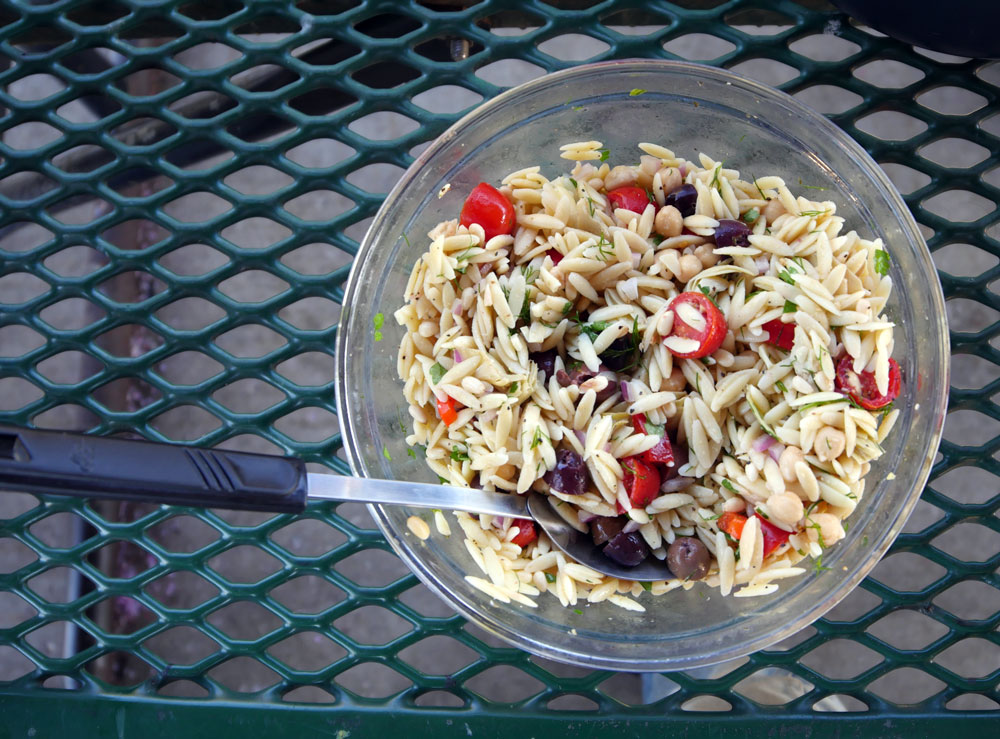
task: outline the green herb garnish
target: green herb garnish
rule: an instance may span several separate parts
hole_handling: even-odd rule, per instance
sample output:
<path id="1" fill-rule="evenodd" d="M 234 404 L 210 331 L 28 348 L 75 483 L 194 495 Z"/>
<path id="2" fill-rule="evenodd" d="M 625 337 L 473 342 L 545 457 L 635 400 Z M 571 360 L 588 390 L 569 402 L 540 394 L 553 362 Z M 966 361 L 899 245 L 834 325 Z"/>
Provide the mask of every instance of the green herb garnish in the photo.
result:
<path id="1" fill-rule="evenodd" d="M 787 392 L 787 388 L 781 380 L 775 381 L 775 385 L 778 390 L 783 393 Z"/>
<path id="2" fill-rule="evenodd" d="M 778 275 L 781 280 L 789 284 L 794 285 L 795 283 L 794 279 L 791 273 L 787 270 L 782 270 Z"/>
<path id="3" fill-rule="evenodd" d="M 578 615 L 583 615 L 583 611 L 579 609 L 574 609 L 574 613 L 575 613 Z"/>
<path id="4" fill-rule="evenodd" d="M 470 461 L 470 457 L 468 453 L 465 449 L 460 448 L 459 446 L 456 446 L 451 449 L 450 454 L 450 458 L 454 461 L 460 462 L 465 461 Z"/>
<path id="5" fill-rule="evenodd" d="M 784 304 L 783 310 L 783 314 L 792 313 L 797 312 L 797 305 L 791 301 L 786 300 Z"/>
<path id="6" fill-rule="evenodd" d="M 798 215 L 805 216 L 820 216 L 829 212 L 826 210 L 811 210 L 809 211 L 801 211 Z"/>
<path id="7" fill-rule="evenodd" d="M 574 302 L 567 300 L 562 309 L 562 315 L 565 316 L 569 314 L 573 307 L 573 303 Z"/>
<path id="8" fill-rule="evenodd" d="M 507 391 L 507 396 L 513 396 L 517 394 L 518 388 L 518 382 L 512 382 Z"/>
<path id="9" fill-rule="evenodd" d="M 876 250 L 874 254 L 874 263 L 876 272 L 883 276 L 887 275 L 889 271 L 889 261 L 890 261 L 888 252 L 884 250 Z"/>
<path id="10" fill-rule="evenodd" d="M 719 182 L 719 176 L 723 162 L 721 162 L 716 165 L 713 176 L 712 180 L 710 182 L 709 187 L 715 187 L 716 189 L 721 191 L 721 186 Z"/>
<path id="11" fill-rule="evenodd" d="M 814 563 L 813 568 L 814 573 L 818 575 L 819 574 L 824 571 L 830 570 L 830 567 L 822 565 L 822 555 L 817 557 Z"/>
<path id="12" fill-rule="evenodd" d="M 374 333 L 374 340 L 377 342 L 381 341 L 383 337 L 381 330 L 380 330 L 384 324 L 384 314 L 380 312 L 373 317 Z"/>
<path id="13" fill-rule="evenodd" d="M 650 592 L 652 588 L 652 582 L 640 581 L 640 584 L 645 591 Z"/>
<path id="14" fill-rule="evenodd" d="M 437 475 L 439 480 L 440 485 L 441 484 L 450 484 L 450 480 L 440 475 Z"/>
<path id="15" fill-rule="evenodd" d="M 753 183 L 758 192 L 763 200 L 767 201 L 768 199 L 767 197 L 757 183 L 757 179 L 755 176 Z"/>
<path id="16" fill-rule="evenodd" d="M 763 431 L 773 438 L 778 439 L 774 430 L 764 419 L 764 417 L 762 413 L 755 403 L 747 396 L 747 402 L 753 414 L 757 420 Z"/>
<path id="17" fill-rule="evenodd" d="M 720 484 L 728 490 L 734 494 L 738 494 L 738 490 L 733 484 L 732 482 L 725 478 L 724 477 Z"/>
<path id="18" fill-rule="evenodd" d="M 429 368 L 429 373 L 431 377 L 433 384 L 437 385 L 445 374 L 446 370 L 441 364 L 437 362 Z"/>
<path id="19" fill-rule="evenodd" d="M 742 218 L 746 224 L 752 224 L 756 222 L 760 215 L 760 211 L 756 208 L 752 208 L 743 214 Z"/>
<path id="20" fill-rule="evenodd" d="M 574 188 L 578 188 L 578 184 L 576 180 L 574 178 L 570 177 L 569 180 L 572 184 Z"/>
<path id="21" fill-rule="evenodd" d="M 557 578 L 556 577 L 556 576 L 551 573 L 546 572 L 545 575 L 546 582 L 551 583 L 555 583 Z"/>
<path id="22" fill-rule="evenodd" d="M 531 285 L 536 280 L 540 273 L 540 270 L 529 265 L 521 265 L 521 271 L 524 276 L 526 284 Z"/>
<path id="23" fill-rule="evenodd" d="M 414 449 L 410 448 L 407 451 L 408 456 L 414 459 L 417 459 L 417 455 Z"/>
<path id="24" fill-rule="evenodd" d="M 536 426 L 532 439 L 530 446 L 531 449 L 535 449 L 537 447 L 542 444 L 543 440 L 548 440 L 548 436 L 543 433 L 540 426 Z"/>
<path id="25" fill-rule="evenodd" d="M 392 459 L 391 454 L 390 454 L 388 449 L 385 445 L 383 448 L 383 456 L 389 461 L 393 460 Z"/>
<path id="26" fill-rule="evenodd" d="M 714 297 L 714 292 L 710 290 L 710 289 L 703 285 L 698 286 L 699 291 L 703 293 L 712 303 L 717 309 L 719 307 L 717 302 Z"/>
<path id="27" fill-rule="evenodd" d="M 607 161 L 610 155 L 610 149 L 600 149 L 600 161 L 603 162 Z"/>
<path id="28" fill-rule="evenodd" d="M 629 92 L 629 96 L 636 96 L 641 95 L 647 92 L 647 90 L 640 88 L 634 88 Z"/>

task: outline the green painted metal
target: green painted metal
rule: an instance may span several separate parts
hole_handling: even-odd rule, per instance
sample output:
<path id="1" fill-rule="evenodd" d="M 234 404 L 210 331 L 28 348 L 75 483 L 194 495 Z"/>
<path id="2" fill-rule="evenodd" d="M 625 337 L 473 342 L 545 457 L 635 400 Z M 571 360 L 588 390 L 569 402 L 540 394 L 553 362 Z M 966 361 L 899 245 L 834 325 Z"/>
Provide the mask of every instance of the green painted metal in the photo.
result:
<path id="1" fill-rule="evenodd" d="M 882 162 L 903 164 L 927 175 L 928 183 L 906 196 L 933 249 L 960 242 L 1000 257 L 989 214 L 967 223 L 948 220 L 927 207 L 927 200 L 948 190 L 963 189 L 994 202 L 999 194 L 986 175 L 998 164 L 997 128 L 987 121 L 997 110 L 999 75 L 984 73 L 976 61 L 940 64 L 905 45 L 867 33 L 821 2 L 749 1 L 510 3 L 488 0 L 463 9 L 382 1 L 225 3 L 147 2 L 41 4 L 12 0 L 2 10 L 0 92 L 3 129 L 44 121 L 57 131 L 52 141 L 27 149 L 0 144 L 0 228 L 29 220 L 51 234 L 27 252 L 0 251 L 0 280 L 38 278 L 46 288 L 25 303 L 0 303 L 0 328 L 23 325 L 43 337 L 41 346 L 17 358 L 0 354 L 0 378 L 24 378 L 42 391 L 42 397 L 0 415 L 1 422 L 31 425 L 40 414 L 70 402 L 94 413 L 93 434 L 133 431 L 168 441 L 156 418 L 176 406 L 197 405 L 222 423 L 193 442 L 213 445 L 246 433 L 262 437 L 285 451 L 344 472 L 339 435 L 307 443 L 283 433 L 275 423 L 301 407 L 334 412 L 333 385 L 300 386 L 275 368 L 303 352 L 332 353 L 336 328 L 306 331 L 279 317 L 280 310 L 308 296 L 339 302 L 348 268 L 303 276 L 281 258 L 314 241 L 353 256 L 358 245 L 344 231 L 373 214 L 383 197 L 352 185 L 347 176 L 370 163 L 408 166 L 412 148 L 435 137 L 461 114 L 433 114 L 413 103 L 415 95 L 441 85 L 457 85 L 488 99 L 499 91 L 475 72 L 497 60 L 520 59 L 550 71 L 571 65 L 538 49 L 545 40 L 569 33 L 586 34 L 609 45 L 596 59 L 673 56 L 662 45 L 692 33 L 709 34 L 735 47 L 709 63 L 732 67 L 761 56 L 783 62 L 793 76 L 780 86 L 791 94 L 824 84 L 857 94 L 858 104 L 831 117 Z M 880 602 L 852 619 L 825 618 L 788 649 L 762 652 L 718 678 L 670 673 L 678 691 L 649 705 L 630 706 L 611 696 L 601 671 L 566 677 L 514 649 L 489 645 L 455 617 L 427 617 L 398 599 L 417 582 L 408 574 L 381 588 L 359 584 L 336 569 L 353 554 L 388 547 L 374 531 L 355 525 L 330 504 L 311 506 L 307 514 L 341 531 L 344 542 L 319 556 L 296 555 L 271 537 L 293 519 L 279 515 L 242 527 L 212 512 L 183 511 L 218 532 L 217 540 L 189 554 L 163 549 L 149 531 L 179 512 L 165 507 L 119 523 L 91 504 L 48 497 L 0 525 L 0 542 L 13 539 L 34 560 L 0 577 L 0 593 L 15 593 L 38 613 L 0 629 L 0 642 L 31 660 L 27 674 L 0 686 L 4 716 L 0 736 L 18 736 L 34 721 L 56 733 L 64 710 L 101 726 L 134 727 L 154 716 L 187 717 L 191 737 L 219 733 L 244 706 L 238 726 L 298 731 L 298 720 L 317 731 L 389 725 L 441 732 L 466 720 L 489 732 L 485 718 L 505 717 L 520 728 L 601 715 L 580 732 L 607 728 L 605 718 L 621 719 L 645 734 L 667 724 L 693 734 L 736 736 L 788 716 L 787 732 L 805 735 L 832 717 L 812 711 L 814 703 L 833 694 L 849 695 L 867 705 L 863 726 L 899 733 L 944 728 L 940 716 L 960 718 L 971 737 L 996 710 L 978 714 L 946 710 L 949 700 L 968 693 L 999 700 L 1000 668 L 978 678 L 957 676 L 932 659 L 970 636 L 999 644 L 1000 612 L 976 620 L 960 618 L 932 601 L 955 584 L 972 580 L 1000 590 L 1000 554 L 968 562 L 934 547 L 930 542 L 958 523 L 976 523 L 1000 532 L 1000 494 L 973 505 L 955 501 L 935 486 L 934 478 L 969 464 L 1000 476 L 999 437 L 972 447 L 946 441 L 923 500 L 943 513 L 929 528 L 901 536 L 892 551 L 916 553 L 946 569 L 943 575 L 921 589 L 901 590 L 869 577 L 862 586 Z M 329 625 L 366 604 L 387 608 L 413 627 L 385 645 L 363 644 Z M 451 676 L 425 674 L 400 657 L 401 651 L 435 634 L 458 640 L 476 656 Z M 314 671 L 293 670 L 267 650 L 293 634 L 319 630 L 343 649 L 344 656 Z M 865 630 L 900 609 L 934 618 L 947 631 L 923 649 L 899 649 Z M 857 676 L 835 680 L 799 660 L 834 639 L 848 639 L 875 652 L 876 664 Z M 943 682 L 942 688 L 916 705 L 897 707 L 867 689 L 872 682 L 900 667 L 913 667 Z M 761 706 L 733 688 L 763 668 L 779 668 L 809 683 L 804 694 L 780 707 Z M 542 683 L 535 695 L 511 704 L 480 697 L 465 682 L 497 665 L 509 665 Z M 346 592 L 346 598 L 317 614 L 304 614 L 280 602 L 273 589 L 309 573 Z M 279 625 L 257 639 L 235 639 L 208 619 L 220 607 L 251 599 L 275 615 Z M 245 544 L 265 551 L 277 560 L 277 570 L 254 584 L 233 583 L 208 565 L 215 556 Z M 170 664 L 147 645 L 149 639 L 182 624 L 216 641 L 218 648 L 192 664 Z M 363 662 L 385 665 L 413 684 L 387 699 L 359 695 L 338 684 L 338 677 Z M 252 658 L 275 672 L 277 683 L 257 695 L 235 694 L 208 672 L 239 655 Z M 234 413 L 211 396 L 243 378 L 261 378 L 285 393 L 285 398 L 261 412 Z M 192 608 L 166 607 L 155 596 L 155 581 L 173 572 L 196 573 L 219 591 Z M 256 304 L 239 303 L 218 288 L 221 281 L 256 268 L 287 281 L 289 288 Z M 965 138 L 990 153 L 970 168 L 946 168 L 913 154 L 920 146 L 944 137 Z M 192 385 L 171 384 L 156 369 L 164 359 L 187 350 L 203 352 L 222 365 L 217 375 Z M 252 323 L 268 327 L 286 342 L 263 357 L 238 357 L 216 343 L 221 334 Z M 227 263 L 196 277 L 175 274 L 157 260 L 187 244 L 207 244 L 229 258 Z M 70 603 L 50 603 L 32 587 L 32 578 L 58 567 L 74 568 L 93 586 Z M 919 93 L 947 84 L 981 95 L 985 105 L 969 115 L 942 115 L 914 102 Z M 60 620 L 77 625 L 85 635 L 78 652 L 63 659 L 45 654 L 26 637 L 37 628 Z M 315 190 L 331 190 L 353 201 L 352 208 L 326 221 L 304 221 L 282 205 Z M 260 216 L 288 227 L 289 236 L 264 248 L 244 249 L 223 237 L 224 228 Z M 893 110 L 923 122 L 927 130 L 899 143 L 874 138 L 858 126 L 862 117 Z M 40 362 L 72 349 L 99 361 L 101 369 L 76 385 L 54 382 L 37 369 Z M 178 330 L 159 316 L 161 309 L 184 298 L 201 298 L 221 308 L 223 317 L 195 330 Z M 125 538 L 148 552 L 142 573 L 110 576 L 88 555 Z M 977 276 L 941 276 L 948 298 L 967 298 L 1000 311 L 1000 297 L 988 289 L 1000 274 L 998 265 Z M 224 182 L 228 175 L 255 164 L 273 167 L 292 179 L 279 193 L 245 195 Z M 368 141 L 349 124 L 376 111 L 394 111 L 415 120 L 418 127 L 395 140 Z M 118 378 L 140 379 L 154 389 L 150 402 L 135 410 L 108 409 L 93 393 Z M 106 265 L 83 277 L 61 277 L 44 265 L 47 258 L 80 243 L 105 255 Z M 112 685 L 96 676 L 95 659 L 117 652 L 148 663 L 151 675 L 134 686 Z M 875 59 L 899 61 L 924 75 L 903 88 L 876 88 L 851 73 Z M 58 513 L 73 513 L 88 524 L 83 542 L 64 548 L 38 538 L 31 527 Z M 104 315 L 83 328 L 55 328 L 42 317 L 44 309 L 68 298 L 85 298 Z M 832 31 L 858 48 L 837 61 L 814 61 L 789 49 L 797 39 Z M 287 152 L 319 138 L 334 138 L 355 152 L 330 167 L 309 170 Z M 102 600 L 148 609 L 155 617 L 132 633 L 118 633 L 92 618 Z M 168 205 L 186 194 L 209 192 L 232 207 L 205 222 L 184 223 Z M 131 303 L 111 299 L 101 286 L 126 271 L 158 279 L 162 289 Z M 187 118 L 165 107 L 204 89 L 224 92 L 232 104 L 209 118 Z M 223 43 L 241 54 L 216 69 L 189 69 L 173 56 L 207 41 Z M 139 357 L 113 354 L 99 337 L 127 324 L 143 326 L 154 339 Z M 1000 352 L 990 344 L 1000 323 L 973 333 L 952 333 L 953 350 L 1000 366 Z M 951 409 L 971 409 L 999 421 L 996 379 L 980 390 L 952 389 Z M 290 80 L 275 89 L 252 92 L 233 82 L 233 75 L 264 63 L 283 66 Z M 137 250 L 117 244 L 108 229 L 135 218 L 157 225 L 164 236 Z M 174 86 L 142 98 L 114 85 L 143 68 L 170 72 Z M 97 92 L 114 99 L 113 110 L 98 120 L 68 120 L 59 113 L 67 103 Z M 165 138 L 127 143 L 109 132 L 144 116 L 171 124 Z M 57 155 L 85 145 L 103 147 L 108 160 L 87 172 L 63 172 Z M 73 55 L 95 45 L 120 53 L 121 63 L 93 74 L 71 70 Z M 56 74 L 64 87 L 43 100 L 20 99 L 10 86 L 33 74 Z M 282 696 L 301 685 L 323 688 L 339 709 L 289 709 Z M 182 167 L 172 158 L 181 146 L 201 140 L 232 156 Z M 322 38 L 341 41 L 345 53 L 323 64 L 308 63 L 291 52 Z M 471 41 L 470 57 L 457 61 L 426 57 L 428 41 L 453 37 Z M 163 697 L 159 691 L 180 679 L 198 684 L 215 702 L 208 705 Z M 707 717 L 682 711 L 690 698 L 707 695 L 724 699 L 732 710 Z M 281 132 L 259 141 L 247 134 L 246 121 L 264 113 L 279 117 Z M 417 700 L 434 691 L 448 691 L 462 703 L 461 709 L 422 709 Z M 400 38 L 366 35 L 356 26 L 396 22 L 411 18 Z M 547 704 L 565 695 L 583 696 L 596 711 L 554 711 Z M 343 105 L 316 116 L 306 94 L 317 89 Z M 393 87 L 378 86 L 387 61 L 411 78 Z M 70 198 L 95 196 L 84 218 L 59 207 Z M 157 187 L 122 185 L 139 169 L 158 173 Z M 742 21 L 776 24 L 771 35 L 754 35 L 737 27 Z M 488 26 L 528 21 L 521 35 L 495 35 Z M 55 675 L 72 679 L 69 694 L 41 685 Z M 648 25 L 643 36 L 615 31 L 615 21 Z M 18 173 L 36 173 L 34 190 L 16 190 Z"/>

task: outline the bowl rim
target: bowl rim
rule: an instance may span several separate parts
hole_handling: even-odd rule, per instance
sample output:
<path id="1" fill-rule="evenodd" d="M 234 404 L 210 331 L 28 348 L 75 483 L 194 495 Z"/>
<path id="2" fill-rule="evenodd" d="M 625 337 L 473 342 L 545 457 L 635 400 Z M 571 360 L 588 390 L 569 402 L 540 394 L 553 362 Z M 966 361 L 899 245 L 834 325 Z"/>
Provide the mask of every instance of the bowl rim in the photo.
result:
<path id="1" fill-rule="evenodd" d="M 929 250 L 910 209 L 885 172 L 859 143 L 819 112 L 784 92 L 739 73 L 703 64 L 670 60 L 626 59 L 579 65 L 538 77 L 504 91 L 470 110 L 441 134 L 413 162 L 386 197 L 372 221 L 355 256 L 344 292 L 344 315 L 348 312 L 357 292 L 363 288 L 360 282 L 360 269 L 376 246 L 373 236 L 388 216 L 388 205 L 397 200 L 417 173 L 449 142 L 475 121 L 529 91 L 595 73 L 647 72 L 665 70 L 711 78 L 722 83 L 738 82 L 751 92 L 782 103 L 836 140 L 881 188 L 891 208 L 899 215 L 899 226 L 918 247 L 915 256 L 932 283 L 932 315 L 929 319 L 940 339 L 938 366 L 923 369 L 926 373 L 943 379 L 938 397 L 933 398 L 931 439 L 908 495 L 891 524 L 871 548 L 871 554 L 863 564 L 809 608 L 778 629 L 728 648 L 703 655 L 643 660 L 628 660 L 582 652 L 571 652 L 492 621 L 442 589 L 418 557 L 412 555 L 393 534 L 384 507 L 370 503 L 368 509 L 390 546 L 422 583 L 472 623 L 512 645 L 545 658 L 589 668 L 646 672 L 693 668 L 717 664 L 745 656 L 785 639 L 817 620 L 853 591 L 880 561 L 903 528 L 928 481 L 943 433 L 950 382 L 950 353 L 944 296 L 939 276 Z M 366 476 L 355 432 L 351 403 L 343 385 L 348 360 L 347 331 L 338 330 L 336 346 L 336 405 L 344 447 L 353 475 Z"/>

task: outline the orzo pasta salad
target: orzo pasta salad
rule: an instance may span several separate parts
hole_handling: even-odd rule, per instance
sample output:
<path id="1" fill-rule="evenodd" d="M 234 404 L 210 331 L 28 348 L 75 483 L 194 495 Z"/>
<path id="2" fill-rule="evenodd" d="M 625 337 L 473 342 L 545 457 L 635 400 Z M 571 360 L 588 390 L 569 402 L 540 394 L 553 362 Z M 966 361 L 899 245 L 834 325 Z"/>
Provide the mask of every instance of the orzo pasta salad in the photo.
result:
<path id="1" fill-rule="evenodd" d="M 407 443 L 423 448 L 428 466 L 446 483 L 518 494 L 539 490 L 570 525 L 589 534 L 608 557 L 628 567 L 651 556 L 666 561 L 673 577 L 650 583 L 613 579 L 565 558 L 530 521 L 455 513 L 471 559 L 468 581 L 501 601 L 535 605 L 534 597 L 550 591 L 565 605 L 606 600 L 627 609 L 644 610 L 640 600 L 700 581 L 736 597 L 770 594 L 780 580 L 823 568 L 822 553 L 844 537 L 848 518 L 863 497 L 866 476 L 899 412 L 890 407 L 902 384 L 893 352 L 893 324 L 883 313 L 891 288 L 886 247 L 846 229 L 834 203 L 794 194 L 779 176 L 746 177 L 703 154 L 694 163 L 661 146 L 643 143 L 638 163 L 611 166 L 600 141 L 561 146 L 573 169 L 551 178 L 536 165 L 506 175 L 497 187 L 483 182 L 471 192 L 457 219 L 439 222 L 413 269 L 396 321 L 405 328 L 397 365 L 413 424 Z M 448 519 L 436 513 L 437 531 L 449 535 Z"/>

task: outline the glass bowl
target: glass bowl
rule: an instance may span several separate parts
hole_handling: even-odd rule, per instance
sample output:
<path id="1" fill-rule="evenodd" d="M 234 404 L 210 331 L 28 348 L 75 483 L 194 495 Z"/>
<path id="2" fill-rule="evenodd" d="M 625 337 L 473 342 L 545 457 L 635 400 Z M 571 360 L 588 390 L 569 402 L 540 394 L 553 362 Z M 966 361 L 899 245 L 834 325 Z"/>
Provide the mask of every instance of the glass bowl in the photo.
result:
<path id="1" fill-rule="evenodd" d="M 545 76 L 503 93 L 462 118 L 421 154 L 385 200 L 359 249 L 347 287 L 337 349 L 338 412 L 347 455 L 356 476 L 433 482 L 436 478 L 422 460 L 408 457 L 405 440 L 410 420 L 395 366 L 401 331 L 391 316 L 399 306 L 414 261 L 427 247 L 426 233 L 439 221 L 457 217 L 465 196 L 479 181 L 496 181 L 510 171 L 537 163 L 551 177 L 573 166 L 559 157 L 559 144 L 596 138 L 611 150 L 611 162 L 638 161 L 638 141 L 659 143 L 692 160 L 701 150 L 750 176 L 780 175 L 796 193 L 803 185 L 827 189 L 821 195 L 836 202 L 849 227 L 888 244 L 895 288 L 888 312 L 897 323 L 896 354 L 905 378 L 898 423 L 870 474 L 865 499 L 851 517 L 848 537 L 823 555 L 825 570 L 784 581 L 778 593 L 756 598 L 726 598 L 704 586 L 640 599 L 647 612 L 629 612 L 607 603 L 563 608 L 555 597 L 540 595 L 537 609 L 495 601 L 463 580 L 467 574 L 478 574 L 458 534 L 421 541 L 408 532 L 404 521 L 418 510 L 372 506 L 372 514 L 391 545 L 418 577 L 466 618 L 515 646 L 551 659 L 597 668 L 637 671 L 684 669 L 733 659 L 768 647 L 818 619 L 861 581 L 890 546 L 919 497 L 936 452 L 945 416 L 949 349 L 943 295 L 929 252 L 907 207 L 885 174 L 860 146 L 821 115 L 783 93 L 734 73 L 699 65 L 664 61 L 623 61 L 587 65 Z M 386 317 L 377 341 L 374 322 L 379 313 Z"/>

